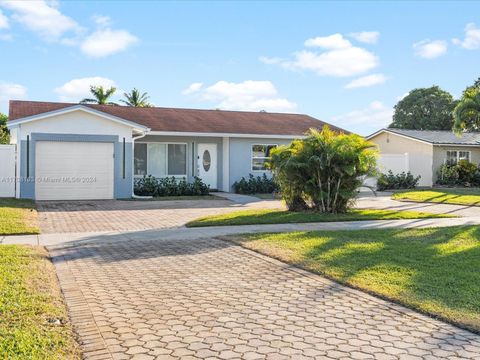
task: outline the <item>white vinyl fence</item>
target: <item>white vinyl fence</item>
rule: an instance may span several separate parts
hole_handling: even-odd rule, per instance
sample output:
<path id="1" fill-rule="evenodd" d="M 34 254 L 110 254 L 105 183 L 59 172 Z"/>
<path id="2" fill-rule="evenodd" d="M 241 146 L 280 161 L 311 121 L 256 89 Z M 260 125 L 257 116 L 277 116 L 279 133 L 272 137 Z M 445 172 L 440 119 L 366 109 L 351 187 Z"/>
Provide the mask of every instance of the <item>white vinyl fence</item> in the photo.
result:
<path id="1" fill-rule="evenodd" d="M 432 186 L 432 155 L 402 153 L 404 154 L 381 154 L 377 162 L 379 172 L 386 173 L 390 170 L 395 174 L 399 174 L 403 172 L 410 172 L 415 176 L 421 176 L 418 186 Z M 376 178 L 369 178 L 364 181 L 365 186 L 376 186 Z"/>
<path id="2" fill-rule="evenodd" d="M 15 145 L 0 145 L 0 197 L 15 197 Z"/>

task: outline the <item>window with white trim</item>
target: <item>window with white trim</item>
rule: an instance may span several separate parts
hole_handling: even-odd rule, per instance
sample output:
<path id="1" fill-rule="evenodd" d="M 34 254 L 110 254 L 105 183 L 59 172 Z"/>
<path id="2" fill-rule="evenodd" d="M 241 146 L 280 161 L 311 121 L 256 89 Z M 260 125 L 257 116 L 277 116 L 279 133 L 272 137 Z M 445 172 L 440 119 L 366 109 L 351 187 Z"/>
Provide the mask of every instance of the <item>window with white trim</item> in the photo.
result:
<path id="1" fill-rule="evenodd" d="M 187 144 L 171 143 L 135 143 L 134 150 L 134 175 L 137 176 L 151 175 L 155 177 L 178 176 L 187 176 L 187 172 L 186 168 L 187 164 Z"/>
<path id="2" fill-rule="evenodd" d="M 451 150 L 447 150 L 446 153 L 446 162 L 449 164 L 456 164 L 461 160 L 466 160 L 470 162 L 471 156 L 471 152 L 469 151 Z"/>
<path id="3" fill-rule="evenodd" d="M 252 144 L 252 171 L 264 171 L 268 170 L 266 164 L 270 160 L 271 156 L 270 155 L 270 151 L 276 147 L 277 147 L 277 144 Z"/>

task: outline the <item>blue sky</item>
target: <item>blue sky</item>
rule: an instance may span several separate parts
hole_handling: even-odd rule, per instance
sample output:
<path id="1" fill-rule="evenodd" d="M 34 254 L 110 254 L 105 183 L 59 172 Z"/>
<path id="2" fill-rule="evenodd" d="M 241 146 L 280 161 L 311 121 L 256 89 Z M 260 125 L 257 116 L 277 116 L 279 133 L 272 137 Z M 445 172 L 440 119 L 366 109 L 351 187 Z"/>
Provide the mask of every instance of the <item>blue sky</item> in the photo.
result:
<path id="1" fill-rule="evenodd" d="M 148 92 L 154 105 L 167 107 L 210 108 L 257 111 L 261 110 L 305 113 L 361 134 L 368 134 L 389 123 L 394 104 L 412 88 L 437 85 L 457 96 L 480 75 L 480 2 L 474 2 L 289 2 L 170 2 L 136 1 L 73 2 L 50 1 L 0 1 L 0 111 L 8 112 L 8 99 L 20 98 L 43 101 L 78 101 L 87 96 L 89 84 L 115 85 L 119 90 L 118 94 L 135 87 Z"/>

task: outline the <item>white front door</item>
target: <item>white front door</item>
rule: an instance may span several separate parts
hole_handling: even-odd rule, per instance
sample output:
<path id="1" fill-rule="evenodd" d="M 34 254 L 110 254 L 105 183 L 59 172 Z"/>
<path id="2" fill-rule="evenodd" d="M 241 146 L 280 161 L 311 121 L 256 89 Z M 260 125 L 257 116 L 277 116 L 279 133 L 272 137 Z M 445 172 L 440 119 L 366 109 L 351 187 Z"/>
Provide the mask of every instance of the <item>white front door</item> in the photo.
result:
<path id="1" fill-rule="evenodd" d="M 197 165 L 198 175 L 202 180 L 206 184 L 210 186 L 210 189 L 217 189 L 217 144 L 198 144 L 198 148 Z"/>
<path id="2" fill-rule="evenodd" d="M 57 200 L 112 199 L 114 195 L 114 152 L 113 143 L 89 142 L 68 142 L 36 141 L 35 175 L 36 179 L 35 196 L 36 200 Z"/>

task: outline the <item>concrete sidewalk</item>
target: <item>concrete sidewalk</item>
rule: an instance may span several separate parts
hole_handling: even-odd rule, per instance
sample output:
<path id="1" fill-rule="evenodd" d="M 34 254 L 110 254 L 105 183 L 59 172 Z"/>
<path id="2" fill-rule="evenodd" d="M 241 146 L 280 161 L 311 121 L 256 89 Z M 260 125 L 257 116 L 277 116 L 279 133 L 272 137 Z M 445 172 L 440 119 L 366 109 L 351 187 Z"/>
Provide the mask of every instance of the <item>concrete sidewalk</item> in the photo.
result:
<path id="1" fill-rule="evenodd" d="M 476 217 L 419 219 L 397 220 L 346 221 L 342 222 L 278 224 L 258 225 L 223 226 L 192 228 L 157 229 L 137 231 L 122 231 L 75 233 L 47 234 L 19 236 L 8 236 L 0 237 L 0 244 L 22 244 L 47 246 L 64 244 L 71 245 L 94 242 L 117 242 L 123 240 L 178 240 L 197 239 L 220 236 L 247 233 L 284 232 L 303 231 L 354 230 L 400 228 L 421 228 L 480 225 L 480 216 Z"/>

